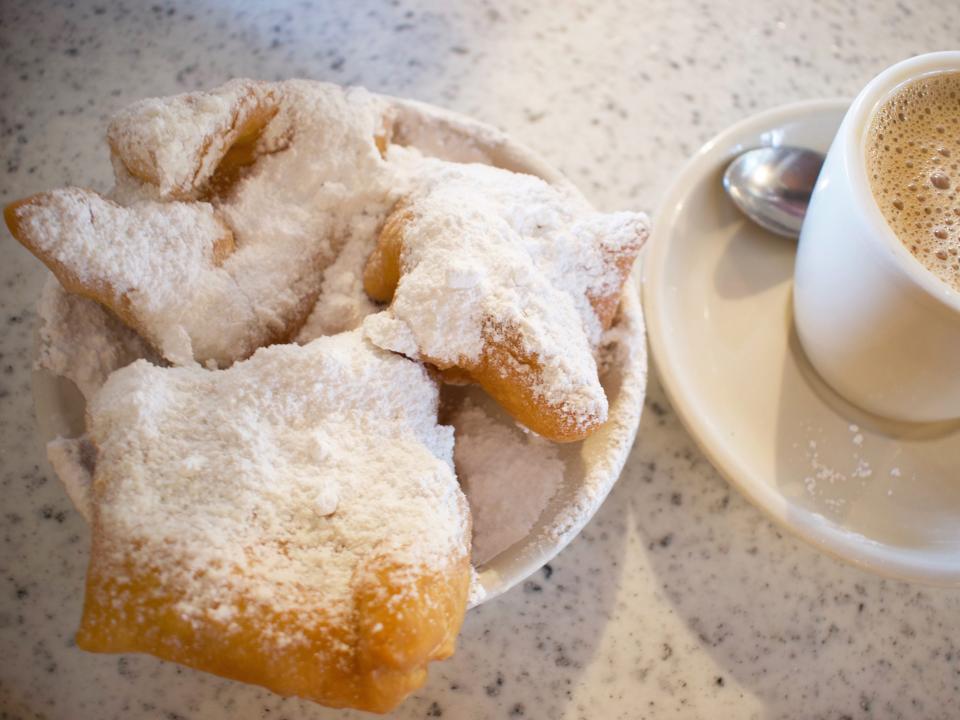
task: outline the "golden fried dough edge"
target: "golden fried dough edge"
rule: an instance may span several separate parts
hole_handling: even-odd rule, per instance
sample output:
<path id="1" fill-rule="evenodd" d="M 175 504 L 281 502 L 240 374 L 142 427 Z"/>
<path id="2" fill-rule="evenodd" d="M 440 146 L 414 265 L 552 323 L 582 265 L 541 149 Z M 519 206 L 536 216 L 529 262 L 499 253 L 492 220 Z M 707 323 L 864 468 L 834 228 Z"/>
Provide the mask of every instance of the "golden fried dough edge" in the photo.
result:
<path id="1" fill-rule="evenodd" d="M 88 572 L 83 614 L 76 642 L 85 651 L 108 653 L 144 652 L 226 678 L 259 685 L 284 696 L 297 696 L 332 707 L 348 707 L 378 713 L 388 712 L 426 681 L 428 663 L 451 656 L 465 613 L 470 580 L 469 556 L 455 559 L 444 572 L 421 572 L 410 585 L 409 569 L 391 565 L 388 558 L 373 558 L 376 569 L 355 587 L 354 610 L 347 624 L 317 608 L 305 616 L 242 607 L 230 629 L 218 622 L 192 623 L 176 611 L 176 602 L 187 594 L 164 588 L 158 572 L 129 563 L 120 568 L 100 560 L 103 541 L 96 536 Z M 264 647 L 263 632 L 272 628 L 302 633 L 302 640 L 273 653 Z M 395 583 L 398 574 L 405 578 L 402 586 Z"/>

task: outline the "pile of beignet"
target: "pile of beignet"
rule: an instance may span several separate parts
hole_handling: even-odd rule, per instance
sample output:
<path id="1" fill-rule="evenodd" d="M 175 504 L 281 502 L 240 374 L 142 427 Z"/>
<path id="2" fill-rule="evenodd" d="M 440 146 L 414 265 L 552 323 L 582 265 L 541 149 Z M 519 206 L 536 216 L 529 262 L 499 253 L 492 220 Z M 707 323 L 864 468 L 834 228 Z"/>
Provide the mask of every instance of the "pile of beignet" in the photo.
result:
<path id="1" fill-rule="evenodd" d="M 439 383 L 478 383 L 525 427 L 555 442 L 579 441 L 606 421 L 607 405 L 594 354 L 617 309 L 621 290 L 649 230 L 642 213 L 596 213 L 575 191 L 489 165 L 441 161 L 405 144 L 394 101 L 359 89 L 301 80 L 272 83 L 236 80 L 214 90 L 138 102 L 116 115 L 107 130 L 117 184 L 108 195 L 74 187 L 37 194 L 7 206 L 4 216 L 13 236 L 49 267 L 67 292 L 93 300 L 131 329 L 129 345 L 145 357 L 81 386 L 87 399 L 87 447 L 92 448 L 92 548 L 78 646 L 98 652 L 143 652 L 324 704 L 385 712 L 425 681 L 427 662 L 449 656 L 465 612 L 470 578 L 470 516 L 452 466 L 453 430 L 437 422 Z M 363 272 L 331 271 L 347 254 L 364 260 Z M 363 300 L 342 303 L 351 286 Z"/>

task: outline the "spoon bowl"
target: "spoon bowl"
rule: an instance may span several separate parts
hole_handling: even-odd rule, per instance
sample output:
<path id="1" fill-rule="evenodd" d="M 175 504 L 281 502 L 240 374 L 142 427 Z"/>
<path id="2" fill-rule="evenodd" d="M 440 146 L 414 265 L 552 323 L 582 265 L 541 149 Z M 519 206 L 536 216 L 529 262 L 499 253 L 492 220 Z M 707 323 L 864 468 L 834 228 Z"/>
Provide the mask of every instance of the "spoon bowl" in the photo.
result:
<path id="1" fill-rule="evenodd" d="M 752 220 L 769 231 L 785 237 L 797 239 L 818 176 L 824 160 L 824 155 L 809 149 L 787 146 L 759 148 L 747 151 L 736 157 L 728 166 L 723 177 L 723 185 L 728 195 L 739 209 Z"/>

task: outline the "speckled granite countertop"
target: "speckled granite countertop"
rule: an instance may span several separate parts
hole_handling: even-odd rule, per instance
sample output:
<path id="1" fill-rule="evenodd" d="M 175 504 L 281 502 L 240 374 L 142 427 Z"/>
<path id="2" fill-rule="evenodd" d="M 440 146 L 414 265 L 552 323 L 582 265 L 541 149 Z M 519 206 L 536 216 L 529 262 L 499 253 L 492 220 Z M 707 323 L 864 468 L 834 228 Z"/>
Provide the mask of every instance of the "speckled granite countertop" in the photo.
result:
<path id="1" fill-rule="evenodd" d="M 850 0 L 784 4 L 755 0 L 712 2 L 475 2 L 453 10 L 446 1 L 201 3 L 191 5 L 122 1 L 55 3 L 5 1 L 0 6 L 0 202 L 65 183 L 108 187 L 110 171 L 103 135 L 107 114 L 136 98 L 211 86 L 233 76 L 321 78 L 442 104 L 501 126 L 545 155 L 603 208 L 654 208 L 674 171 L 708 136 L 754 111 L 795 99 L 851 95 L 882 67 L 911 54 L 936 49 L 960 37 L 955 2 L 906 3 Z M 654 378 L 636 448 L 618 487 L 580 538 L 535 577 L 492 604 L 469 613 L 455 658 L 432 668 L 430 682 L 395 713 L 399 718 L 946 718 L 960 715 L 960 592 L 889 582 L 831 560 L 773 527 L 714 472 L 679 423 Z M 79 615 L 89 532 L 46 465 L 34 433 L 30 387 L 32 308 L 43 275 L 38 264 L 6 236 L 0 266 L 0 400 L 0 718 L 238 718 L 278 719 L 353 717 L 141 657 L 94 656 L 75 649 L 72 639 Z"/>

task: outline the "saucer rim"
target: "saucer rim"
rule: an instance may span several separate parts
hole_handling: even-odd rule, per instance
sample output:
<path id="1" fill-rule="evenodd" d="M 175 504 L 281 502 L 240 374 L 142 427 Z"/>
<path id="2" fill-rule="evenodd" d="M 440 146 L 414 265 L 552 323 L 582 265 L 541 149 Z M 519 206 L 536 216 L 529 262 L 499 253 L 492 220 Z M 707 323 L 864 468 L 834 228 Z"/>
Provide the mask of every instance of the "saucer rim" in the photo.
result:
<path id="1" fill-rule="evenodd" d="M 825 98 L 790 103 L 755 113 L 724 129 L 705 143 L 683 166 L 675 176 L 657 209 L 643 271 L 643 304 L 653 366 L 669 400 L 690 436 L 720 475 L 776 524 L 830 556 L 888 578 L 934 585 L 955 587 L 960 585 L 960 562 L 951 565 L 930 557 L 922 550 L 911 550 L 884 543 L 850 530 L 818 513 L 793 504 L 776 488 L 757 478 L 747 462 L 734 454 L 717 431 L 707 421 L 703 409 L 678 372 L 682 364 L 672 362 L 676 349 L 671 350 L 664 306 L 659 300 L 665 289 L 665 266 L 670 254 L 676 222 L 683 212 L 689 188 L 726 158 L 761 143 L 750 144 L 749 140 L 799 118 L 830 112 L 844 113 L 853 100 L 845 98 Z"/>

